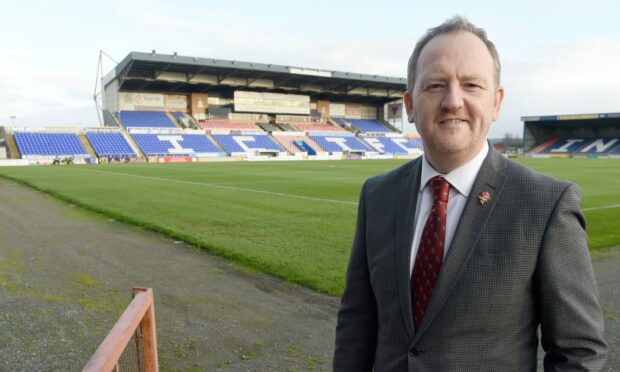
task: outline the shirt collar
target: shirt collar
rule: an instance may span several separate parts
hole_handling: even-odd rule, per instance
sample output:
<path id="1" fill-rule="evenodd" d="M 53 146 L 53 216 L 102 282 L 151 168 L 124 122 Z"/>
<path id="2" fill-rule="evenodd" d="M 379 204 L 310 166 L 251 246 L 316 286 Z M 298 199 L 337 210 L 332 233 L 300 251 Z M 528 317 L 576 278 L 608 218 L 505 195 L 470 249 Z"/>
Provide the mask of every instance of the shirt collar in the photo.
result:
<path id="1" fill-rule="evenodd" d="M 436 171 L 428 162 L 425 156 L 423 156 L 421 175 L 419 192 L 422 193 L 426 185 L 430 179 L 436 176 L 440 176 L 447 180 L 451 185 L 455 189 L 464 196 L 468 197 L 476 177 L 481 166 L 489 151 L 489 144 L 485 141 L 484 145 L 480 152 L 472 159 L 460 167 L 446 174 L 442 174 Z"/>

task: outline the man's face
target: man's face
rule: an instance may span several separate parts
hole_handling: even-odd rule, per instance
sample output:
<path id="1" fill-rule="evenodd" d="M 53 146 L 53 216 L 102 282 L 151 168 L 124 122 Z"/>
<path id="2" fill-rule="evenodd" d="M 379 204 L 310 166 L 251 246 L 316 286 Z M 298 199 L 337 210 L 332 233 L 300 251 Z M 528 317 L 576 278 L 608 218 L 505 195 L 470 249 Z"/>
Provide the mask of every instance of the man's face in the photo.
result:
<path id="1" fill-rule="evenodd" d="M 414 122 L 418 131 L 423 139 L 425 151 L 431 163 L 446 160 L 459 166 L 473 158 L 483 147 L 491 123 L 497 119 L 503 96 L 503 89 L 495 86 L 493 59 L 484 43 L 472 33 L 462 31 L 439 35 L 430 40 L 423 49 L 418 62 L 415 82 L 412 93 L 406 92 L 404 98 L 406 109 L 410 122 Z"/>

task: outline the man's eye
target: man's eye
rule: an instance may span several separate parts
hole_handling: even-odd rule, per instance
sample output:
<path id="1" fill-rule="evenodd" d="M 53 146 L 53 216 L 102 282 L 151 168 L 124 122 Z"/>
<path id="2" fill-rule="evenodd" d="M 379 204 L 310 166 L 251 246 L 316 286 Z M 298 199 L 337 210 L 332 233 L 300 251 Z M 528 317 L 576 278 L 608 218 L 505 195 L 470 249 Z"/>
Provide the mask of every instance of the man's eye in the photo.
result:
<path id="1" fill-rule="evenodd" d="M 466 86 L 468 89 L 480 89 L 482 88 L 479 84 L 473 83 L 467 83 Z"/>
<path id="2" fill-rule="evenodd" d="M 429 90 L 438 90 L 443 88 L 443 84 L 437 83 L 432 83 L 434 84 L 429 84 L 427 88 Z"/>

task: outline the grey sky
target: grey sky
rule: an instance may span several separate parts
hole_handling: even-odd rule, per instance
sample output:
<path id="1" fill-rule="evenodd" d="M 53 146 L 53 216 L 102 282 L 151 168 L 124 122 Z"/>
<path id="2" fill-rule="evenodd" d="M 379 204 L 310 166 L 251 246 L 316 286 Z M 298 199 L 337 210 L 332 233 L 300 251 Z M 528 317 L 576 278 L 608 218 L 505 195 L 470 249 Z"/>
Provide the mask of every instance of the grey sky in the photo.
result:
<path id="1" fill-rule="evenodd" d="M 24 0 L 0 3 L 0 125 L 12 124 L 11 116 L 16 116 L 15 125 L 98 126 L 93 99 L 98 55 L 100 48 L 119 62 L 131 51 L 166 53 L 237 60 L 405 77 L 407 59 L 416 40 L 427 29 L 455 14 L 461 14 L 485 29 L 498 47 L 503 66 L 502 82 L 506 90 L 506 98 L 500 118 L 491 129 L 492 138 L 508 132 L 522 134 L 520 116 L 606 112 L 620 112 L 620 27 L 616 24 L 620 6 L 616 1 L 445 1 L 441 2 L 399 1 L 226 1 L 39 1 Z M 104 62 L 105 73 L 115 64 L 107 58 Z"/>

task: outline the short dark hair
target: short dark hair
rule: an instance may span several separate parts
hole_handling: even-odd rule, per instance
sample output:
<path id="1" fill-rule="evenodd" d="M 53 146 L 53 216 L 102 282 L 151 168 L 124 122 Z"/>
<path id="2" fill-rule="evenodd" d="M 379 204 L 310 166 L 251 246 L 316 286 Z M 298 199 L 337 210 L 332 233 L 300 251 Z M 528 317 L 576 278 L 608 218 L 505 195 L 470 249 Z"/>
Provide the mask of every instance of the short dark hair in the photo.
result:
<path id="1" fill-rule="evenodd" d="M 412 92 L 414 87 L 418 62 L 423 48 L 427 45 L 430 40 L 439 35 L 463 31 L 469 32 L 475 35 L 485 44 L 493 59 L 495 70 L 495 81 L 496 89 L 500 84 L 501 63 L 500 65 L 499 55 L 495 46 L 488 38 L 485 30 L 476 26 L 464 17 L 457 15 L 445 21 L 439 26 L 429 29 L 417 42 L 408 63 L 407 80 L 407 91 Z"/>

